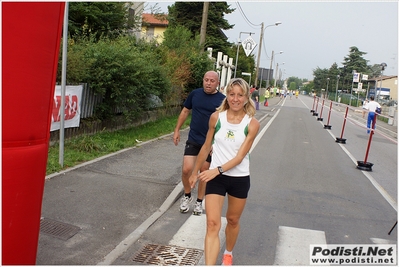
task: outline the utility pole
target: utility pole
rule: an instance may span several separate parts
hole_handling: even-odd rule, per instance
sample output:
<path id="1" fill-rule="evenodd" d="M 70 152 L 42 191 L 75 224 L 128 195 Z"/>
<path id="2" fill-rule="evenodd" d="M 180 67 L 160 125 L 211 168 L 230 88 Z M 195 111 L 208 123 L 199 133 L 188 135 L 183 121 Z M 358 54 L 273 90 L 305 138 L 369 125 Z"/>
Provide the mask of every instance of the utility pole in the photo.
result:
<path id="1" fill-rule="evenodd" d="M 274 79 L 274 87 L 276 87 L 278 76 L 278 69 L 279 71 L 278 66 L 279 66 L 277 62 L 276 67 L 276 72 L 274 74 L 275 78 Z"/>
<path id="2" fill-rule="evenodd" d="M 64 147 L 65 139 L 64 141 L 65 131 L 65 102 L 66 80 L 67 60 L 67 56 L 68 24 L 69 8 L 69 4 L 70 3 L 66 2 L 65 7 L 64 19 L 63 32 L 62 58 L 61 91 L 61 96 L 60 119 L 60 128 L 59 133 L 60 137 L 59 150 L 59 163 L 61 167 L 64 167 Z"/>
<path id="3" fill-rule="evenodd" d="M 264 24 L 262 21 L 261 27 L 261 31 L 259 44 L 258 51 L 257 61 L 255 77 L 255 86 L 259 85 L 258 84 L 258 77 L 260 61 L 261 53 L 262 43 L 264 28 Z"/>
<path id="4" fill-rule="evenodd" d="M 272 69 L 272 65 L 274 57 L 274 51 L 273 49 L 270 63 L 270 67 L 268 72 L 268 76 L 266 88 L 269 87 L 270 81 L 270 77 Z"/>
<path id="5" fill-rule="evenodd" d="M 209 6 L 209 2 L 204 2 L 203 7 L 202 21 L 200 33 L 200 43 L 201 49 L 202 49 L 205 42 L 206 32 L 207 26 L 207 22 Z"/>
<path id="6" fill-rule="evenodd" d="M 255 77 L 255 86 L 257 86 L 258 81 L 259 63 L 260 65 L 261 50 L 263 37 L 264 31 L 265 29 L 271 26 L 277 26 L 282 23 L 279 21 L 273 24 L 269 25 L 264 28 L 264 24 L 262 21 L 261 26 L 261 30 L 259 46 L 258 50 L 258 54 L 256 70 Z M 273 55 L 272 58 L 271 63 L 273 60 Z M 270 69 L 272 67 L 271 65 Z M 269 71 L 270 73 L 270 70 Z"/>

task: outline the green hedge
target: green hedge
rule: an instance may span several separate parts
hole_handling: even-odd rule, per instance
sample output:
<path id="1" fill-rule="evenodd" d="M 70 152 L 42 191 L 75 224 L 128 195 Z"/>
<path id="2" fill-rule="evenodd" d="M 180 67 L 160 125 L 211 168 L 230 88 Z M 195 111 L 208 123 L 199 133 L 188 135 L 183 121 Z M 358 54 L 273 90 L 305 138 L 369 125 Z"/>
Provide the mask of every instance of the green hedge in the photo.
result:
<path id="1" fill-rule="evenodd" d="M 165 44 L 158 45 L 154 42 L 147 42 L 126 36 L 114 39 L 102 38 L 81 38 L 69 39 L 68 45 L 67 64 L 67 84 L 75 84 L 88 83 L 93 90 L 103 98 L 103 102 L 95 109 L 95 117 L 101 120 L 112 117 L 117 113 L 122 114 L 132 120 L 138 117 L 143 111 L 151 109 L 149 102 L 149 96 L 158 96 L 163 102 L 165 106 L 173 106 L 180 105 L 190 91 L 198 87 L 202 87 L 202 77 L 207 70 L 212 69 L 213 63 L 202 50 L 195 39 L 191 39 L 187 29 L 181 27 L 174 29 L 168 29 L 165 35 Z M 57 82 L 61 83 L 62 51 L 60 53 Z M 174 39 L 179 36 L 179 43 Z"/>

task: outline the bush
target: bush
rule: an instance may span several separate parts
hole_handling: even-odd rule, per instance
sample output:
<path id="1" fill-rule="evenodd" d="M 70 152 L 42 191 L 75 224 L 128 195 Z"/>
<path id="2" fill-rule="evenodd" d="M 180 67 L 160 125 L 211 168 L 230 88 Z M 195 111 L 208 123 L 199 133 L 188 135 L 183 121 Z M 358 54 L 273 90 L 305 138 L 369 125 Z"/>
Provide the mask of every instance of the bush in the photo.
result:
<path id="1" fill-rule="evenodd" d="M 68 41 L 67 84 L 75 84 L 88 83 L 95 93 L 100 95 L 103 99 L 102 103 L 97 106 L 95 112 L 95 118 L 102 119 L 110 118 L 118 114 L 122 114 L 129 120 L 134 120 L 144 111 L 155 107 L 152 99 L 160 99 L 166 107 L 180 105 L 190 91 L 198 87 L 202 87 L 202 79 L 205 72 L 214 68 L 212 62 L 199 46 L 199 40 L 190 38 L 191 34 L 185 27 L 169 28 L 165 33 L 165 41 L 160 45 L 154 42 L 149 43 L 132 37 L 122 36 L 114 39 L 91 37 L 76 37 Z M 60 54 L 57 82 L 61 83 L 62 52 Z M 160 106 L 163 104 L 158 102 L 156 106 Z"/>
<path id="2" fill-rule="evenodd" d="M 198 87 L 202 87 L 202 79 L 206 71 L 213 69 L 213 62 L 208 58 L 207 53 L 203 53 L 198 38 L 193 39 L 189 30 L 182 26 L 168 28 L 164 33 L 165 39 L 161 45 L 164 57 L 164 62 L 166 69 L 170 71 L 169 74 L 171 78 L 172 86 L 181 100 L 185 99 L 189 92 Z"/>
<path id="3" fill-rule="evenodd" d="M 116 112 L 122 113 L 129 118 L 133 119 L 144 110 L 148 110 L 148 96 L 153 95 L 158 96 L 162 99 L 167 95 L 170 89 L 170 81 L 165 72 L 156 53 L 152 52 L 151 49 L 156 49 L 155 43 L 148 44 L 130 37 L 121 37 L 114 40 L 110 40 L 105 38 L 101 39 L 97 42 L 84 38 L 75 42 L 71 41 L 69 46 L 67 71 L 68 75 L 68 84 L 80 83 L 84 82 L 89 84 L 92 89 L 103 97 L 103 102 L 98 107 L 94 114 L 101 119 L 108 118 L 114 116 Z"/>

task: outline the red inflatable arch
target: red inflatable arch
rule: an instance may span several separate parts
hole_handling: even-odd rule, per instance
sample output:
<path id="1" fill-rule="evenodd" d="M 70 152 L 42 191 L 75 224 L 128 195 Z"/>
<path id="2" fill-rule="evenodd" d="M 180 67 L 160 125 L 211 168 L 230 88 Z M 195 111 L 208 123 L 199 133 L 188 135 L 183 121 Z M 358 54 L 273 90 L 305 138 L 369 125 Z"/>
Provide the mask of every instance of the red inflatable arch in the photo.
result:
<path id="1" fill-rule="evenodd" d="M 2 2 L 2 9 L 2 265 L 36 265 L 36 258 L 40 226 L 41 207 L 43 195 L 50 130 L 52 104 L 54 95 L 57 65 L 62 31 L 65 3 L 59 2 Z"/>

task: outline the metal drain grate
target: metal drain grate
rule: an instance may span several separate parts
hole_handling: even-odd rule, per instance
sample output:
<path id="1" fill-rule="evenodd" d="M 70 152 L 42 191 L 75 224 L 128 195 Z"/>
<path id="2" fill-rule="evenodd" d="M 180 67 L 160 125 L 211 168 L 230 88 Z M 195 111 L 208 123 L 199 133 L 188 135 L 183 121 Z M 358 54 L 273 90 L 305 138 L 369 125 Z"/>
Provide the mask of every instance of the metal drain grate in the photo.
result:
<path id="1" fill-rule="evenodd" d="M 42 218 L 40 224 L 40 232 L 63 240 L 67 240 L 76 234 L 80 229 L 79 227 L 50 219 Z"/>
<path id="2" fill-rule="evenodd" d="M 164 265 L 197 265 L 199 261 L 203 254 L 202 250 L 187 248 L 180 247 L 176 246 L 165 245 L 147 244 L 131 259 L 135 262 L 142 263 L 152 265 Z"/>

